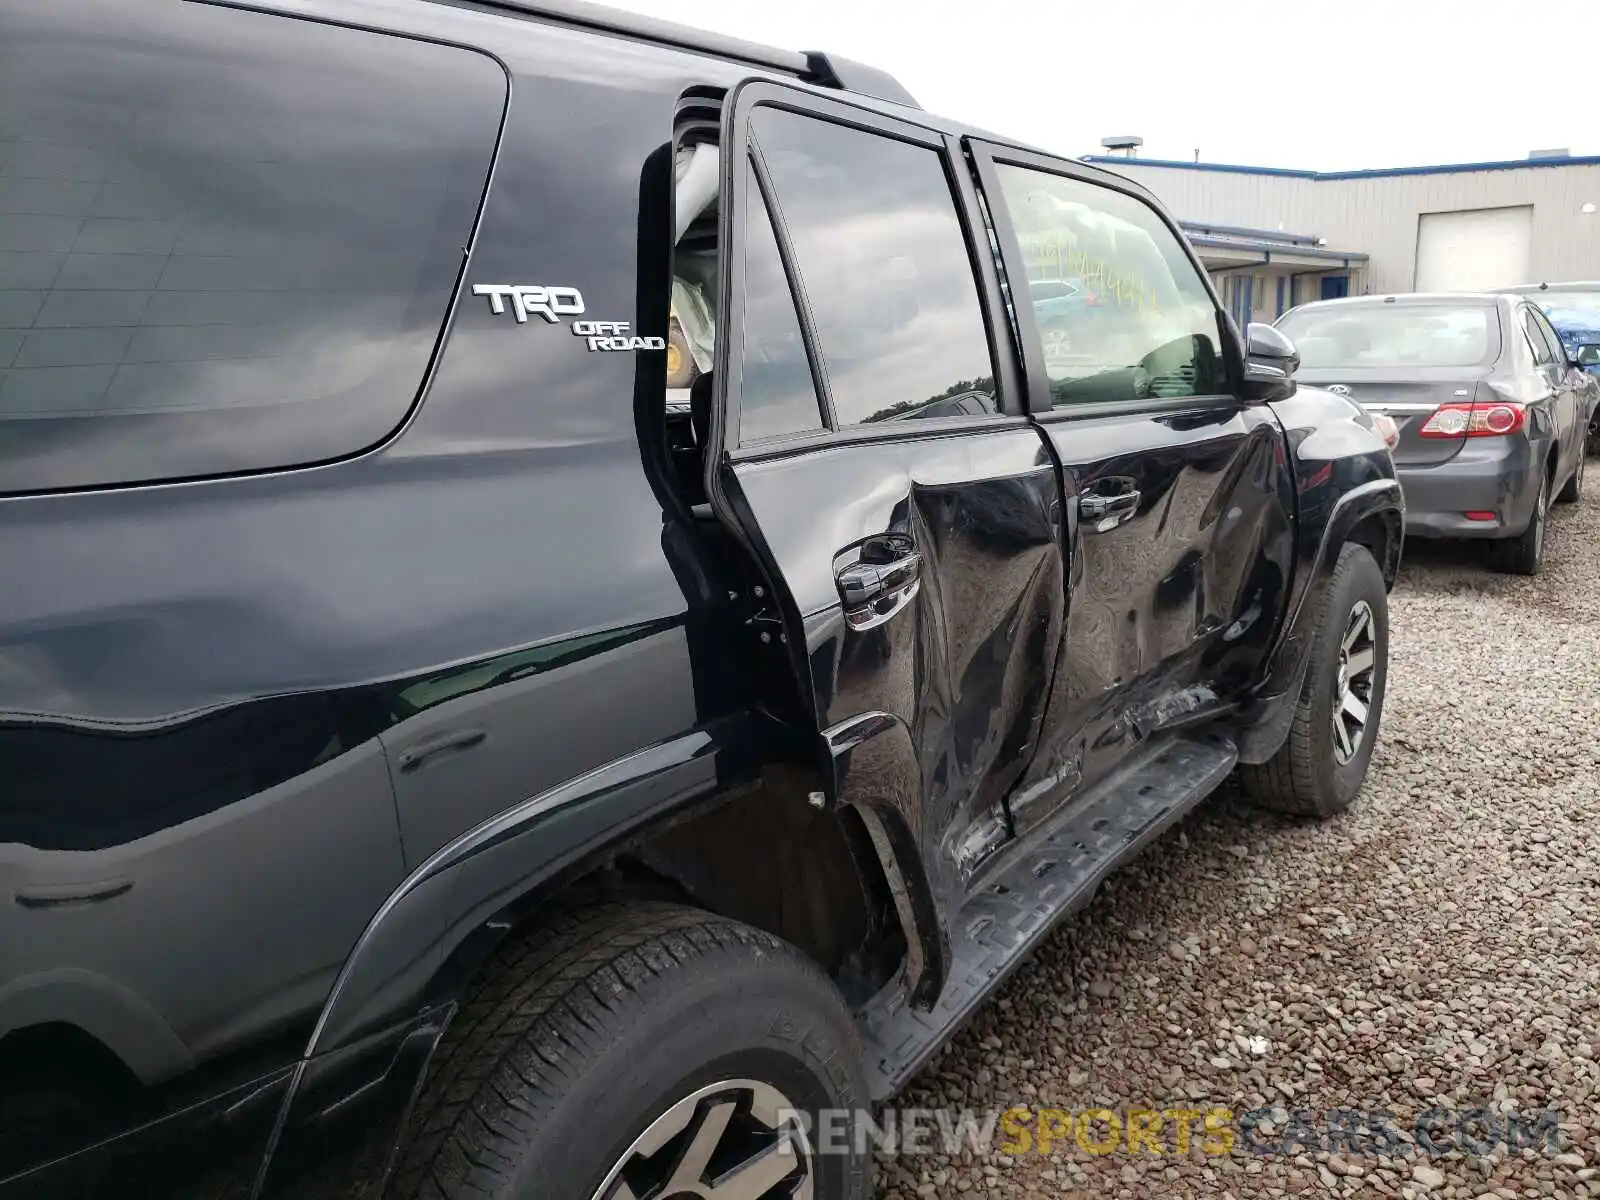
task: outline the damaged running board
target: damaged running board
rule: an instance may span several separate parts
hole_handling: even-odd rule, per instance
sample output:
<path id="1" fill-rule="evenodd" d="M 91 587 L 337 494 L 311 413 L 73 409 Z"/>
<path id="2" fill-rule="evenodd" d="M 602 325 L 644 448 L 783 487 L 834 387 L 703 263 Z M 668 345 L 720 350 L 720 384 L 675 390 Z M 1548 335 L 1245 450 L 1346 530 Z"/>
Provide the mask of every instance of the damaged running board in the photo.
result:
<path id="1" fill-rule="evenodd" d="M 861 1017 L 872 1099 L 886 1100 L 903 1086 L 1061 919 L 1088 903 L 1106 877 L 1127 862 L 1226 780 L 1238 759 L 1234 742 L 1219 733 L 1205 732 L 1176 736 L 1147 758 L 1120 772 L 1093 794 L 1069 806 L 1043 834 L 968 900 L 952 923 L 952 970 L 936 1005 L 930 1012 L 908 1005 L 902 992 L 875 1002 Z"/>

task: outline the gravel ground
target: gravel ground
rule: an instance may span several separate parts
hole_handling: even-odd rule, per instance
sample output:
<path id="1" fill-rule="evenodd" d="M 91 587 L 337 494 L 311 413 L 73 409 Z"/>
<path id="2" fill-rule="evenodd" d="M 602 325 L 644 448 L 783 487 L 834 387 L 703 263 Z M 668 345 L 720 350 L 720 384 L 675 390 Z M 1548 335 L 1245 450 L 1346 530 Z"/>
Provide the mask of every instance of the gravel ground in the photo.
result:
<path id="1" fill-rule="evenodd" d="M 1392 1112 L 1399 1144 L 1384 1154 L 1370 1142 L 1319 1149 L 1315 1134 L 1277 1153 L 1259 1153 L 1237 1140 L 1229 1153 L 1207 1154 L 1197 1130 L 1188 1155 L 1176 1154 L 1171 1123 L 1159 1127 L 1160 1152 L 1088 1154 L 1067 1135 L 1047 1153 L 1003 1154 L 1004 1130 L 981 1152 L 879 1156 L 879 1196 L 1110 1197 L 1385 1195 L 1412 1197 L 1600 1196 L 1600 611 L 1600 499 L 1554 512 L 1544 574 L 1531 580 L 1491 575 L 1474 549 L 1411 543 L 1392 605 L 1391 671 L 1383 731 L 1367 786 L 1349 813 L 1320 826 L 1253 811 L 1229 792 L 1215 797 L 1107 886 L 1087 910 L 1060 928 L 898 1101 L 900 1109 L 1062 1109 L 1279 1108 L 1252 1140 L 1272 1147 L 1298 1109 L 1324 1134 L 1328 1109 Z M 1455 1148 L 1454 1124 L 1427 1153 L 1410 1141 L 1419 1113 L 1487 1108 L 1492 1122 L 1554 1110 L 1561 1119 L 1559 1149 Z"/>

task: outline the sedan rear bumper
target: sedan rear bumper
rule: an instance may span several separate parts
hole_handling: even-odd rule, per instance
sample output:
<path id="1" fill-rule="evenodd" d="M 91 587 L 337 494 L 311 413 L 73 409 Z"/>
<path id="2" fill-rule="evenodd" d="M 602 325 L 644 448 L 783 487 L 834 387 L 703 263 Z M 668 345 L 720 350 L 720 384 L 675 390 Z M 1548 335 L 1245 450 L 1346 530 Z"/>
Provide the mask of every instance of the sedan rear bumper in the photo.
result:
<path id="1" fill-rule="evenodd" d="M 1459 454 L 1448 462 L 1427 467 L 1397 467 L 1406 501 L 1406 535 L 1427 538 L 1501 538 L 1518 536 L 1526 529 L 1532 517 L 1542 473 L 1543 456 L 1525 438 L 1470 438 Z M 1492 514 L 1494 519 L 1470 519 L 1467 513 Z"/>

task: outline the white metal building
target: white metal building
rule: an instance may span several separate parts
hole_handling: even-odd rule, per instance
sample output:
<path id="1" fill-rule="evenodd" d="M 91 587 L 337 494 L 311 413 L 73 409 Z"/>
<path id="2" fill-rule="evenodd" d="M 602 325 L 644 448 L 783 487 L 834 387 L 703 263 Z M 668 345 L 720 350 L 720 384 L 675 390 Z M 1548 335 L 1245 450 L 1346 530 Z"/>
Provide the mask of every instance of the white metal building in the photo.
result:
<path id="1" fill-rule="evenodd" d="M 1271 320 L 1292 305 L 1323 297 L 1413 291 L 1474 290 L 1522 282 L 1600 277 L 1600 158 L 1545 152 L 1530 159 L 1488 163 L 1323 173 L 1306 171 L 1096 155 L 1086 159 L 1149 187 L 1178 219 L 1216 280 L 1236 320 Z"/>

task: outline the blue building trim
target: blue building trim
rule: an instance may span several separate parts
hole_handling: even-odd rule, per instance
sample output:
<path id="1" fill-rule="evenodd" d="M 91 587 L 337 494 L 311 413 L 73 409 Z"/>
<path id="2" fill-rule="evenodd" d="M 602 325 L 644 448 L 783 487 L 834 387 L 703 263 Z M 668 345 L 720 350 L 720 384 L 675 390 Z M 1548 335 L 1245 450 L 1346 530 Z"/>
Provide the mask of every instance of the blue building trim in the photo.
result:
<path id="1" fill-rule="evenodd" d="M 1401 176 L 1467 173 L 1487 171 L 1600 165 L 1600 156 L 1580 156 L 1544 159 L 1526 159 L 1414 167 L 1379 168 L 1349 171 L 1324 172 L 1218 163 L 1205 163 L 1139 158 L 1129 159 L 1118 156 L 1088 155 L 1080 161 L 1113 167 L 1130 164 L 1197 171 L 1308 179 L 1315 181 L 1346 180 Z"/>

